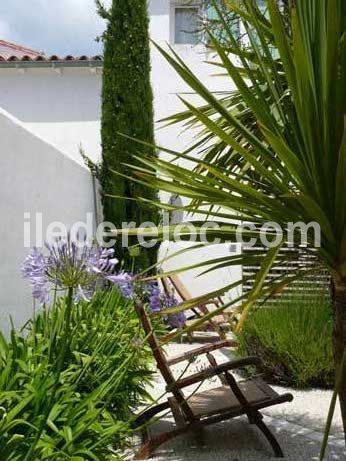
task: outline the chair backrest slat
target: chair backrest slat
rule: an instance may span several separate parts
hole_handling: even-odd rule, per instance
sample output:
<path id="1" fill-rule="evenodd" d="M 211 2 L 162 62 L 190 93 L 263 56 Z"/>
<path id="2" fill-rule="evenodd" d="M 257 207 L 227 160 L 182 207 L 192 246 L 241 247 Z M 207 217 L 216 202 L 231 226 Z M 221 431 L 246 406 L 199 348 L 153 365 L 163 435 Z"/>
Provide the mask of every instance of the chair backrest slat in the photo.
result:
<path id="1" fill-rule="evenodd" d="M 177 275 L 171 275 L 167 277 L 183 302 L 193 299 L 193 297 Z M 194 312 L 194 313 L 200 317 L 202 317 L 209 314 L 210 312 L 206 304 L 201 304 L 190 309 Z M 223 337 L 221 330 L 217 323 L 212 319 L 208 319 L 208 323 L 214 330 L 216 332 L 222 337 Z M 217 302 L 213 301 L 216 307 L 218 307 L 217 303 L 222 304 L 222 300 L 220 303 L 220 297 Z"/>
<path id="2" fill-rule="evenodd" d="M 175 275 L 171 275 L 168 277 L 175 290 L 183 301 L 187 301 L 192 299 L 192 296 L 185 286 L 181 281 L 179 277 Z"/>
<path id="3" fill-rule="evenodd" d="M 164 277 L 160 279 L 161 286 L 162 284 L 163 291 L 167 296 L 171 296 L 175 290 L 169 279 L 169 277 Z"/>

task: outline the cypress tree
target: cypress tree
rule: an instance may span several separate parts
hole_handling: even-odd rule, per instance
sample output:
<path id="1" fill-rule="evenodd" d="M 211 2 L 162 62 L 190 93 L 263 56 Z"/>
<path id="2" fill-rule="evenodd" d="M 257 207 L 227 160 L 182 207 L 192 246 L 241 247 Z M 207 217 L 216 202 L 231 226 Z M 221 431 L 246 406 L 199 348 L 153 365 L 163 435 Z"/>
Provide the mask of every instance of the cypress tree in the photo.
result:
<path id="1" fill-rule="evenodd" d="M 103 191 L 104 220 L 114 223 L 119 229 L 123 222 L 135 221 L 137 226 L 146 221 L 158 223 L 158 214 L 156 210 L 133 200 L 115 199 L 106 196 L 112 195 L 134 199 L 141 197 L 148 199 L 157 199 L 157 193 L 151 189 L 134 183 L 127 179 L 114 174 L 111 169 L 126 175 L 131 173 L 122 163 L 134 164 L 133 155 L 156 155 L 155 148 L 149 148 L 118 134 L 120 133 L 154 145 L 153 96 L 150 79 L 150 49 L 148 28 L 149 24 L 147 4 L 147 0 L 114 0 L 108 11 L 97 1 L 100 13 L 107 21 L 107 28 L 102 38 L 104 45 L 104 55 L 101 132 L 102 144 L 102 164 L 100 178 Z M 136 269 L 142 269 L 156 262 L 157 250 L 142 248 L 139 255 L 135 260 Z M 125 267 L 129 268 L 131 258 L 127 250 L 121 247 L 121 241 L 118 241 L 116 247 L 117 256 L 125 261 Z"/>

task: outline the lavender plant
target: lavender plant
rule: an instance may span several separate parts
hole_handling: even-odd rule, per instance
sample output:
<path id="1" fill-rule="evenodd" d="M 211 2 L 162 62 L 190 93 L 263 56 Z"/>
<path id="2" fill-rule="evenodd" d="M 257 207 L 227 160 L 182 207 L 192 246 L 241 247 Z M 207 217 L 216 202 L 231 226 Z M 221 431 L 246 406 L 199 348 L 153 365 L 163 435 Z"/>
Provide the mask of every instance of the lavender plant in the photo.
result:
<path id="1" fill-rule="evenodd" d="M 154 314 L 176 306 L 179 304 L 173 293 L 167 294 L 162 293 L 156 281 L 143 281 L 133 275 L 127 274 L 128 278 L 126 281 L 120 281 L 118 285 L 124 297 L 131 299 L 138 298 L 148 305 L 150 309 Z M 186 320 L 186 316 L 184 312 L 180 312 L 176 314 L 170 314 L 163 317 L 164 320 L 170 328 L 174 329 L 184 327 Z"/>

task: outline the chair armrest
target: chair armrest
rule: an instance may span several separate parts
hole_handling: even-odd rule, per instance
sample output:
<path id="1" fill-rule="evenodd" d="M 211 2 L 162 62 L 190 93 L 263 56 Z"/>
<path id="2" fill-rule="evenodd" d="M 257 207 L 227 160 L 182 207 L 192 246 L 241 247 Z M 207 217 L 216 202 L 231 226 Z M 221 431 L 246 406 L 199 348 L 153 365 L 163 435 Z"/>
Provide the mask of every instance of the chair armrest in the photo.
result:
<path id="1" fill-rule="evenodd" d="M 176 356 L 166 359 L 169 366 L 185 361 L 189 360 L 200 355 L 217 350 L 224 347 L 237 347 L 238 345 L 237 341 L 231 340 L 223 340 L 200 347 L 196 348 L 192 350 Z"/>
<path id="2" fill-rule="evenodd" d="M 260 358 L 253 356 L 242 358 L 226 362 L 222 364 L 218 365 L 214 367 L 210 367 L 198 373 L 193 374 L 185 378 L 179 380 L 174 383 L 173 387 L 180 389 L 200 382 L 204 380 L 224 373 L 231 370 L 248 366 L 253 365 L 257 366 L 262 363 Z"/>

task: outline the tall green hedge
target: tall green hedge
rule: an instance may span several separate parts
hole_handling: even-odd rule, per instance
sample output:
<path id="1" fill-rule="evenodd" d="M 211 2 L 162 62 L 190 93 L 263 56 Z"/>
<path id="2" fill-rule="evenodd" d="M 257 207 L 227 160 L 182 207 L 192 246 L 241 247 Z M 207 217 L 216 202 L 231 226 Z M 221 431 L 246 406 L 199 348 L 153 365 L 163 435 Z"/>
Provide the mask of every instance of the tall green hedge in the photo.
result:
<path id="1" fill-rule="evenodd" d="M 120 227 L 122 222 L 134 221 L 137 225 L 147 221 L 158 223 L 158 214 L 156 210 L 135 201 L 110 198 L 106 195 L 112 195 L 136 199 L 140 197 L 155 199 L 157 195 L 152 189 L 136 184 L 111 172 L 112 169 L 124 174 L 130 173 L 122 163 L 136 163 L 132 155 L 156 155 L 155 149 L 143 146 L 118 134 L 120 133 L 154 144 L 153 101 L 153 95 L 150 80 L 150 48 L 149 44 L 147 0 L 113 0 L 110 9 L 106 11 L 98 2 L 100 13 L 107 19 L 107 29 L 103 36 L 104 46 L 104 61 L 102 99 L 102 127 L 101 131 L 103 158 L 101 173 L 101 183 L 103 190 L 104 219 Z M 156 248 L 149 250 L 142 249 L 135 261 L 138 270 L 156 262 Z M 128 268 L 130 262 L 129 253 L 122 248 L 119 241 L 116 248 L 119 257 L 123 259 Z"/>

